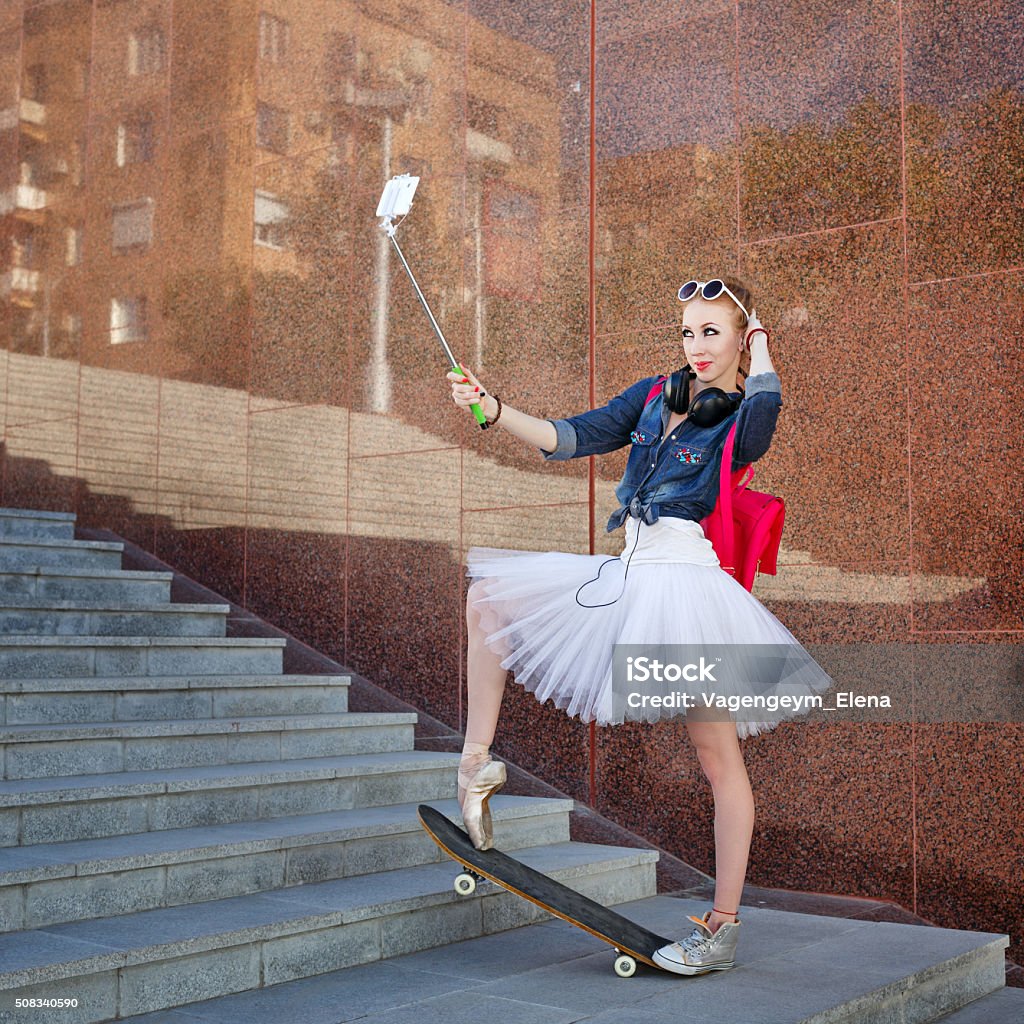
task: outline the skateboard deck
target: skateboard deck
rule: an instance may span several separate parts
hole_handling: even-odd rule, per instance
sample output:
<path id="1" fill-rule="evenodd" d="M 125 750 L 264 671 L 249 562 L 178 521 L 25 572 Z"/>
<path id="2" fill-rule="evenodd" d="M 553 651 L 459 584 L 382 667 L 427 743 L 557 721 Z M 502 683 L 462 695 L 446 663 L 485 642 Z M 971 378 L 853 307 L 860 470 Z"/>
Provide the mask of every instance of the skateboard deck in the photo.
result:
<path id="1" fill-rule="evenodd" d="M 418 814 L 421 824 L 437 845 L 453 859 L 469 869 L 470 874 L 457 876 L 455 890 L 468 895 L 475 887 L 475 876 L 489 879 L 504 889 L 523 897 L 560 918 L 586 931 L 614 947 L 620 955 L 615 962 L 615 972 L 624 978 L 634 973 L 637 959 L 659 970 L 665 970 L 653 961 L 654 951 L 674 941 L 657 934 L 495 848 L 483 851 L 476 849 L 467 833 L 432 806 L 420 804 Z"/>

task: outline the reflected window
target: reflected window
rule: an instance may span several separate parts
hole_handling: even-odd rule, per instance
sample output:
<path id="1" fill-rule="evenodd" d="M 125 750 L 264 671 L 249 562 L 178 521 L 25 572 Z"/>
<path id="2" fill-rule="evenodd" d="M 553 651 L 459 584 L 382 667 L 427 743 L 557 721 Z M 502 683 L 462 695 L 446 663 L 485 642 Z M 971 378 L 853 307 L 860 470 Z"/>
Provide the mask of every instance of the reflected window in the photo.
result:
<path id="1" fill-rule="evenodd" d="M 62 317 L 61 326 L 66 346 L 72 350 L 77 350 L 80 346 L 82 330 L 82 318 L 80 314 L 72 312 L 65 312 Z"/>
<path id="2" fill-rule="evenodd" d="M 254 243 L 276 249 L 283 249 L 287 247 L 287 223 L 289 216 L 288 204 L 278 196 L 263 190 L 256 190 L 254 205 Z"/>
<path id="3" fill-rule="evenodd" d="M 540 300 L 542 260 L 537 257 L 542 250 L 540 199 L 534 193 L 510 184 L 503 179 L 487 179 L 484 185 L 485 282 L 487 294 L 529 301 Z"/>
<path id="4" fill-rule="evenodd" d="M 503 108 L 477 97 L 470 95 L 467 100 L 467 126 L 471 129 L 495 138 L 499 137 L 499 120 Z"/>
<path id="5" fill-rule="evenodd" d="M 84 173 L 85 157 L 86 148 L 84 139 L 80 138 L 72 142 L 71 146 L 70 169 L 70 176 L 71 184 L 75 187 L 82 187 L 85 177 Z"/>
<path id="6" fill-rule="evenodd" d="M 151 198 L 147 197 L 134 202 L 116 205 L 113 209 L 113 246 L 115 250 L 120 251 L 139 247 L 144 248 L 151 244 L 153 233 L 153 213 L 154 203 Z"/>
<path id="7" fill-rule="evenodd" d="M 407 174 L 419 177 L 423 179 L 430 176 L 432 164 L 429 160 L 424 159 L 402 154 L 395 161 L 395 166 L 399 169 L 392 173 Z"/>
<path id="8" fill-rule="evenodd" d="M 23 95 L 26 99 L 41 103 L 45 103 L 47 99 L 47 76 L 45 64 L 37 63 L 26 68 L 23 87 Z"/>
<path id="9" fill-rule="evenodd" d="M 261 12 L 259 20 L 259 58 L 273 62 L 280 63 L 287 59 L 290 41 L 290 24 L 286 21 L 267 12 Z"/>
<path id="10" fill-rule="evenodd" d="M 86 60 L 76 60 L 74 63 L 74 94 L 77 99 L 85 98 L 88 94 L 90 82 L 90 63 Z"/>
<path id="11" fill-rule="evenodd" d="M 144 295 L 111 298 L 110 317 L 110 344 L 120 344 L 130 342 L 147 340 L 147 301 Z"/>
<path id="12" fill-rule="evenodd" d="M 166 61 L 166 48 L 164 31 L 157 26 L 145 26 L 133 31 L 129 37 L 128 56 L 128 74 L 134 76 L 150 74 L 164 70 Z"/>
<path id="13" fill-rule="evenodd" d="M 120 122 L 117 127 L 116 154 L 117 167 L 122 167 L 132 164 L 152 161 L 154 156 L 154 118 L 148 114 L 140 114 Z"/>
<path id="14" fill-rule="evenodd" d="M 289 115 L 287 111 L 264 103 L 259 103 L 257 108 L 256 129 L 256 140 L 259 147 L 278 153 L 286 153 L 288 149 L 289 137 Z"/>
<path id="15" fill-rule="evenodd" d="M 81 264 L 82 260 L 82 247 L 83 231 L 82 226 L 69 226 L 65 228 L 65 264 L 68 266 L 77 266 Z"/>
<path id="16" fill-rule="evenodd" d="M 538 163 L 540 159 L 539 133 L 534 125 L 527 123 L 517 123 L 513 130 L 513 139 L 512 143 L 514 155 L 518 161 L 532 165 Z"/>
<path id="17" fill-rule="evenodd" d="M 11 240 L 12 266 L 22 268 L 32 268 L 35 264 L 35 234 L 27 234 L 23 236 L 14 235 Z"/>
<path id="18" fill-rule="evenodd" d="M 325 88 L 324 98 L 334 102 L 351 103 L 348 92 L 357 73 L 357 44 L 354 36 L 333 29 L 327 36 L 327 42 L 323 57 L 323 69 Z"/>
<path id="19" fill-rule="evenodd" d="M 34 162 L 29 160 L 22 160 L 19 165 L 19 183 L 24 186 L 35 187 L 38 182 L 38 177 L 37 168 Z"/>

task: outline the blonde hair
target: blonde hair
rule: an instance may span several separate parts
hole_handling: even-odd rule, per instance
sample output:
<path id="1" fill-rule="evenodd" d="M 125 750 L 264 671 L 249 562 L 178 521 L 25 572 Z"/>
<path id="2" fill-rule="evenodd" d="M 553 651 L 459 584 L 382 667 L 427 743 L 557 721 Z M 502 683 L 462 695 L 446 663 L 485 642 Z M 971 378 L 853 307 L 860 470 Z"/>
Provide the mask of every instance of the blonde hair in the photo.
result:
<path id="1" fill-rule="evenodd" d="M 736 276 L 723 274 L 718 276 L 748 312 L 756 307 L 752 286 L 746 281 Z M 741 334 L 745 334 L 748 324 L 748 317 L 724 291 L 721 296 L 712 301 L 726 303 L 730 311 L 731 321 L 733 325 Z M 744 377 L 748 376 L 750 364 L 750 353 L 744 349 L 740 354 L 739 370 Z"/>

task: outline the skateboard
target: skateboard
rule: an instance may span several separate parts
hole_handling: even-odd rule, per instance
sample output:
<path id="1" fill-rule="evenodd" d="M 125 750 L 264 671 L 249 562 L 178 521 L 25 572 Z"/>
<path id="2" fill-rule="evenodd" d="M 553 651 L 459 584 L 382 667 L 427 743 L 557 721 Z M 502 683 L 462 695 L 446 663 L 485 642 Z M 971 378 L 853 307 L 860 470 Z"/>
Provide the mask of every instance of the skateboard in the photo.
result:
<path id="1" fill-rule="evenodd" d="M 617 954 L 613 967 L 619 977 L 630 977 L 635 973 L 638 960 L 659 970 L 665 970 L 653 961 L 654 951 L 674 941 L 650 931 L 644 927 L 494 848 L 483 851 L 474 848 L 469 835 L 431 805 L 420 804 L 417 814 L 425 831 L 444 852 L 468 870 L 456 876 L 453 889 L 461 895 L 472 895 L 478 881 L 489 879 L 504 889 L 523 897 L 569 923 L 586 931 L 612 946 Z"/>

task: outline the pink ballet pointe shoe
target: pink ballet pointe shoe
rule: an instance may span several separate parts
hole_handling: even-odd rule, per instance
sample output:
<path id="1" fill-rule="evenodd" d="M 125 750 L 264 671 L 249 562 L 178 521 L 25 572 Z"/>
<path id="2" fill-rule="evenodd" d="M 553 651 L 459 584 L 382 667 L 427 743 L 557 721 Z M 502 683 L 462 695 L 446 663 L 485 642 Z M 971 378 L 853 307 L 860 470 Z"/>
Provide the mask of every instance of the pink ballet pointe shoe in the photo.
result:
<path id="1" fill-rule="evenodd" d="M 481 760 L 479 755 L 464 753 L 462 762 L 468 766 L 459 768 L 459 802 L 465 827 L 476 849 L 485 850 L 493 848 L 493 837 L 492 820 L 488 804 L 490 797 L 505 784 L 507 775 L 505 763 L 490 759 L 488 754 L 486 760 Z"/>

